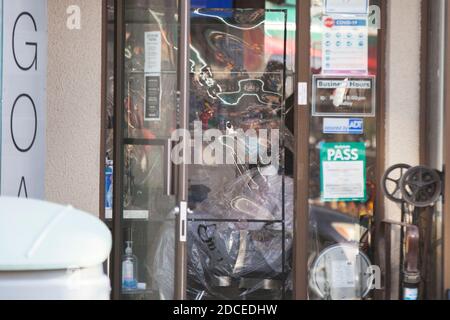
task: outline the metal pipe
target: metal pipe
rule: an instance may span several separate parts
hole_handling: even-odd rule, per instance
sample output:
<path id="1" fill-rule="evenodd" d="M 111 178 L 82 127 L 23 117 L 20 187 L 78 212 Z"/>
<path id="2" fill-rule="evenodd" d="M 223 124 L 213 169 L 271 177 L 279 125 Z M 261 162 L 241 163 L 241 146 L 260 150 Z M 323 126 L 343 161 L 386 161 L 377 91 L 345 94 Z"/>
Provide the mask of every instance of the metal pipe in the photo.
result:
<path id="1" fill-rule="evenodd" d="M 420 240 L 420 236 L 419 227 L 411 225 L 406 228 L 405 237 L 406 244 L 404 269 L 403 278 L 403 300 L 419 300 L 419 287 L 421 280 L 421 275 L 419 269 L 419 258 Z"/>

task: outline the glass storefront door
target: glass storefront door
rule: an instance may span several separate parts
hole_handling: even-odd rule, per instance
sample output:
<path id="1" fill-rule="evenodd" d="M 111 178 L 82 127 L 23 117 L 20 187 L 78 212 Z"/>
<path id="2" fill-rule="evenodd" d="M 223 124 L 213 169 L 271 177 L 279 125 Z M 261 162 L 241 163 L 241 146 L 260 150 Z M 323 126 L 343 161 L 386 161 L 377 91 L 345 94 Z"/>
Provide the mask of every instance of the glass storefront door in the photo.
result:
<path id="1" fill-rule="evenodd" d="M 284 165 L 286 54 L 286 12 L 278 10 L 227 9 L 193 9 L 191 17 L 191 64 L 190 130 L 194 145 L 189 173 L 189 207 L 191 211 L 188 226 L 188 299 L 281 299 L 288 295 L 289 287 L 290 261 L 293 233 L 293 179 L 285 176 Z"/>
<path id="2" fill-rule="evenodd" d="M 370 1 L 370 6 L 335 7 L 325 1 L 315 0 L 311 2 L 311 49 L 312 109 L 310 118 L 309 157 L 310 170 L 309 193 L 309 298 L 315 300 L 357 300 L 371 297 L 372 289 L 369 285 L 372 267 L 375 263 L 375 219 L 380 216 L 375 205 L 378 185 L 378 122 L 380 102 L 378 98 L 379 70 L 379 1 Z"/>
<path id="3" fill-rule="evenodd" d="M 116 81 L 115 146 L 114 222 L 116 250 L 113 265 L 120 280 L 115 297 L 121 299 L 274 299 L 288 298 L 292 289 L 290 273 L 293 231 L 293 179 L 285 174 L 285 148 L 293 150 L 292 135 L 285 129 L 287 65 L 286 11 L 257 9 L 187 9 L 186 2 L 179 6 L 179 1 L 156 1 L 127 0 L 119 2 L 116 12 Z"/>
<path id="4" fill-rule="evenodd" d="M 178 59 L 179 9 L 176 1 L 147 1 L 131 0 L 123 1 L 120 14 L 123 19 L 121 39 L 123 43 L 122 72 L 118 86 L 121 93 L 123 105 L 120 118 L 116 120 L 121 122 L 121 144 L 117 163 L 120 167 L 120 181 L 116 194 L 120 191 L 120 224 L 122 256 L 120 261 L 121 277 L 120 299 L 174 299 L 175 282 L 176 218 L 179 211 L 172 181 L 173 171 L 170 154 L 172 146 L 171 133 L 180 126 L 177 114 L 179 109 L 178 70 Z"/>

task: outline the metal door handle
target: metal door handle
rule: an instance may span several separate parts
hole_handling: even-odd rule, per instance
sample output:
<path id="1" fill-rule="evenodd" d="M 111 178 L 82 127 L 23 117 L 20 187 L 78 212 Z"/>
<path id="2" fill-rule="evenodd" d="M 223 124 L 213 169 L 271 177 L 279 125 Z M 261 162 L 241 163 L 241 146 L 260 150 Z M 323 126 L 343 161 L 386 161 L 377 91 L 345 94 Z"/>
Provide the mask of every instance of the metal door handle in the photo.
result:
<path id="1" fill-rule="evenodd" d="M 172 140 L 168 139 L 170 140 L 167 140 L 164 147 L 165 151 L 165 156 L 164 154 L 165 162 L 165 170 L 164 184 L 165 194 L 168 196 L 174 196 L 175 192 L 174 191 L 174 168 L 173 170 L 174 165 L 173 165 L 171 157 L 172 147 Z"/>
<path id="2" fill-rule="evenodd" d="M 186 242 L 187 240 L 187 220 L 188 210 L 188 206 L 187 202 L 184 201 L 180 203 L 180 214 L 179 233 L 179 238 L 180 242 Z"/>

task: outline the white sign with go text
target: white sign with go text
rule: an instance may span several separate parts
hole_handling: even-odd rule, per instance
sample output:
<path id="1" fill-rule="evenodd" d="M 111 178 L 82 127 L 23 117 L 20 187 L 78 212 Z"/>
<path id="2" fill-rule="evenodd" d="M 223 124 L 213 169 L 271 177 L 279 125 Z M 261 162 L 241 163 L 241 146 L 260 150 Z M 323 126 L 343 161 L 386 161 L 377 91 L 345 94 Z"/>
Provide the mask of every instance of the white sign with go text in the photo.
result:
<path id="1" fill-rule="evenodd" d="M 12 1 L 3 1 L 3 25 L 2 96 L 1 155 L 1 195 L 10 196 L 43 199 L 45 187 L 46 119 L 47 40 L 47 0 L 16 0 Z"/>

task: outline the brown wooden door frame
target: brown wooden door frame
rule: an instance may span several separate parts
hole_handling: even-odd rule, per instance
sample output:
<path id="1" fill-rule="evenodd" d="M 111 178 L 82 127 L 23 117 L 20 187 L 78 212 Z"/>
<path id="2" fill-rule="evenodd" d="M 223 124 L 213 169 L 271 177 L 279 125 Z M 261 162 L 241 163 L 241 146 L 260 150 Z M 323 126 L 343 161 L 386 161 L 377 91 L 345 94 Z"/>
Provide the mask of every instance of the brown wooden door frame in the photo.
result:
<path id="1" fill-rule="evenodd" d="M 175 284 L 175 300 L 186 300 L 187 296 L 187 250 L 186 235 L 182 241 L 182 234 L 187 234 L 188 180 L 188 168 L 187 164 L 183 164 L 178 167 L 177 174 L 177 203 L 179 210 L 176 221 L 175 248 L 176 255 L 175 258 Z M 180 94 L 179 97 L 179 128 L 184 129 L 189 128 L 189 110 L 190 82 L 189 73 L 190 67 L 189 62 L 190 48 L 189 44 L 190 30 L 191 5 L 189 1 L 182 1 L 179 5 L 179 44 L 178 48 L 179 62 L 177 73 L 179 77 L 178 89 Z"/>
<path id="2" fill-rule="evenodd" d="M 448 143 L 447 139 L 450 135 L 450 90 L 445 90 L 444 103 L 444 160 L 445 182 L 443 214 L 443 273 L 444 271 L 443 280 L 444 293 L 447 297 L 448 290 L 450 290 L 450 200 L 450 173 L 448 169 L 450 165 L 450 143 Z M 450 60 L 448 59 L 450 54 L 450 25 L 449 21 L 450 15 L 450 6 L 447 0 L 445 10 L 446 14 L 445 41 L 446 41 L 445 48 L 445 87 L 448 88 L 450 81 Z"/>
<path id="3" fill-rule="evenodd" d="M 122 242 L 123 238 L 122 230 L 123 222 L 122 216 L 123 208 L 123 185 L 122 181 L 123 175 L 123 165 L 124 161 L 123 144 L 124 133 L 122 120 L 123 116 L 123 108 L 124 94 L 122 85 L 124 77 L 124 66 L 125 34 L 124 30 L 125 26 L 125 7 L 124 0 L 114 0 L 115 9 L 114 18 L 115 22 L 114 27 L 115 38 L 114 49 L 114 106 L 114 116 L 115 120 L 114 129 L 114 159 L 115 163 L 113 181 L 114 188 L 113 193 L 113 244 L 111 260 L 112 268 L 111 276 L 112 282 L 112 298 L 119 301 L 121 294 L 121 280 L 122 276 L 121 267 L 121 258 L 123 250 Z"/>
<path id="4" fill-rule="evenodd" d="M 421 121 L 419 131 L 420 129 L 420 163 L 424 165 L 428 165 L 430 161 L 429 153 L 428 132 L 430 122 L 428 108 L 428 66 L 429 52 L 430 48 L 428 39 L 430 11 L 430 0 L 422 0 L 421 9 L 421 64 L 420 68 L 421 72 L 420 97 L 420 117 Z"/>
<path id="5" fill-rule="evenodd" d="M 105 171 L 104 169 L 106 165 L 105 159 L 106 153 L 106 123 L 107 101 L 107 52 L 108 30 L 108 23 L 107 0 L 102 0 L 102 33 L 101 54 L 102 58 L 101 71 L 101 109 L 100 132 L 100 172 L 99 176 L 100 180 L 99 197 L 99 218 L 103 221 L 105 221 Z"/>
<path id="6" fill-rule="evenodd" d="M 381 268 L 383 279 L 383 289 L 375 291 L 375 300 L 389 300 L 390 296 L 390 278 L 391 268 L 390 255 L 386 254 L 387 248 L 390 252 L 390 236 L 386 235 L 387 229 L 383 222 L 386 218 L 385 207 L 385 200 L 381 183 L 381 179 L 386 169 L 386 133 L 385 129 L 386 117 L 386 90 L 385 86 L 386 80 L 386 55 L 388 4 L 388 0 L 380 1 L 380 29 L 378 33 L 378 41 L 377 92 L 377 152 L 377 163 L 376 174 L 377 182 L 375 206 L 375 215 L 374 219 L 375 227 L 375 234 L 374 238 L 375 254 L 374 260 L 375 264 Z"/>
<path id="7" fill-rule="evenodd" d="M 295 137 L 294 178 L 295 185 L 294 188 L 294 235 L 293 258 L 293 269 L 294 299 L 299 300 L 306 300 L 308 297 L 308 275 L 309 209 L 309 144 L 311 107 L 310 103 L 311 91 L 310 45 L 311 41 L 310 27 L 311 17 L 311 0 L 297 0 L 297 23 L 296 46 L 296 84 L 301 82 L 308 84 L 308 102 L 306 106 L 297 105 L 294 112 L 295 122 Z M 298 103 L 298 92 L 296 89 L 296 103 Z"/>

